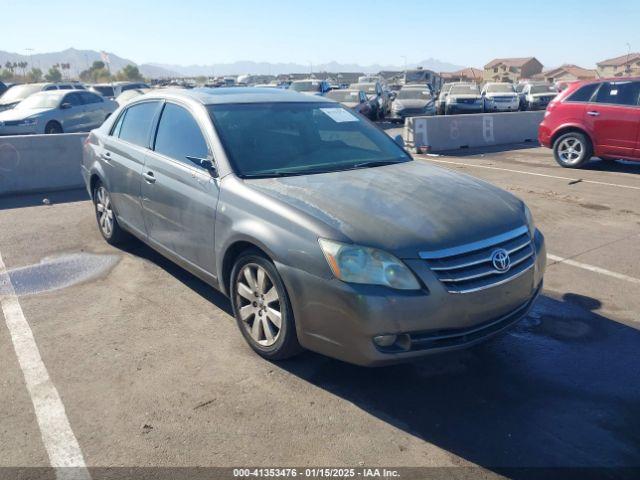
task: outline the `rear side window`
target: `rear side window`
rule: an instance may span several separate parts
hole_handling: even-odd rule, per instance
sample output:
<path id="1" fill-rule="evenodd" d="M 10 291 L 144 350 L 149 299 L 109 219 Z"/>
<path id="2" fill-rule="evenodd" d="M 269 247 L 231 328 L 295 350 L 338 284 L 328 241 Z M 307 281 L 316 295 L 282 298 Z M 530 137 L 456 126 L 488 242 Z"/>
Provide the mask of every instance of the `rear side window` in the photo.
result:
<path id="1" fill-rule="evenodd" d="M 640 93 L 640 82 L 627 81 L 625 82 L 604 82 L 598 91 L 595 99 L 596 103 L 634 106 L 638 105 L 638 101 Z"/>
<path id="2" fill-rule="evenodd" d="M 125 113 L 122 123 L 119 128 L 119 138 L 142 147 L 148 148 L 149 144 L 149 135 L 152 124 L 159 105 L 159 102 L 146 102 L 130 106 Z"/>
<path id="3" fill-rule="evenodd" d="M 194 165 L 187 157 L 194 157 L 203 159 L 208 157 L 208 150 L 207 145 L 201 130 L 190 112 L 184 108 L 174 104 L 167 103 L 164 108 L 160 119 L 156 136 L 155 146 L 154 150 L 161 154 L 181 162 Z"/>
<path id="4" fill-rule="evenodd" d="M 567 101 L 576 102 L 588 102 L 599 85 L 598 83 L 592 83 L 579 88 L 577 91 L 570 95 Z"/>

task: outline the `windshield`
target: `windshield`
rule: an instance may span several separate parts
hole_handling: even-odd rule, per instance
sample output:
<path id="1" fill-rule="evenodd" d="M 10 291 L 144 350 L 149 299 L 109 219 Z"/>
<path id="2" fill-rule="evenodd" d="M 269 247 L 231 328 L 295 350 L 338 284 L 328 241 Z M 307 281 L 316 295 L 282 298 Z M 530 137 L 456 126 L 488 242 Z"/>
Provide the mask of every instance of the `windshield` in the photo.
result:
<path id="1" fill-rule="evenodd" d="M 103 95 L 104 96 L 114 96 L 114 91 L 113 87 L 109 86 L 93 86 L 92 89 L 97 92 Z"/>
<path id="2" fill-rule="evenodd" d="M 0 98 L 0 104 L 14 103 L 22 100 L 34 93 L 38 92 L 42 90 L 42 85 L 38 84 L 26 84 L 24 85 L 17 85 L 12 87 L 5 92 Z"/>
<path id="3" fill-rule="evenodd" d="M 32 109 L 53 108 L 57 108 L 59 104 L 62 97 L 61 95 L 53 94 L 46 93 L 32 95 L 18 104 L 16 108 L 21 109 Z"/>
<path id="4" fill-rule="evenodd" d="M 557 93 L 555 86 L 551 85 L 532 85 L 530 88 L 530 94 L 547 93 Z"/>
<path id="5" fill-rule="evenodd" d="M 418 89 L 403 89 L 398 92 L 397 97 L 399 99 L 413 99 L 430 100 L 432 97 L 430 91 L 426 90 Z"/>
<path id="6" fill-rule="evenodd" d="M 479 95 L 479 88 L 475 85 L 453 85 L 449 91 L 450 95 L 465 95 L 463 94 L 472 95 Z"/>
<path id="7" fill-rule="evenodd" d="M 296 91 L 301 92 L 305 92 L 314 91 L 312 92 L 320 91 L 320 83 L 315 81 L 310 81 L 306 82 L 295 82 L 291 84 L 290 89 Z"/>
<path id="8" fill-rule="evenodd" d="M 361 83 L 351 86 L 361 90 L 362 90 L 369 94 L 375 94 L 376 92 L 376 83 Z"/>
<path id="9" fill-rule="evenodd" d="M 359 91 L 341 90 L 331 90 L 327 95 L 327 97 L 338 102 L 357 103 L 359 102 Z"/>
<path id="10" fill-rule="evenodd" d="M 217 105 L 207 107 L 235 171 L 239 176 L 247 178 L 310 174 L 369 167 L 377 165 L 408 161 L 412 160 L 390 137 L 368 122 L 362 120 L 345 108 L 332 103 L 264 103 Z"/>
<path id="11" fill-rule="evenodd" d="M 500 83 L 502 84 L 491 84 L 487 85 L 486 90 L 487 92 L 492 93 L 513 93 L 514 91 L 513 85 L 505 83 Z"/>

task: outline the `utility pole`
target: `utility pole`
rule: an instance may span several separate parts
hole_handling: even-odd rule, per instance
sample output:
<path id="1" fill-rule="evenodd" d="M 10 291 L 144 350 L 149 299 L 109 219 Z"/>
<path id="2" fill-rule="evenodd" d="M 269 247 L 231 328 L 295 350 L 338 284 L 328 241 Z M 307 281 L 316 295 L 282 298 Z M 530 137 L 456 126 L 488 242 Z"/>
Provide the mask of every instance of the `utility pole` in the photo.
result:
<path id="1" fill-rule="evenodd" d="M 627 49 L 626 66 L 626 70 L 627 76 L 630 76 L 631 72 L 631 67 L 629 63 L 630 53 L 631 47 L 630 43 L 626 42 Z"/>

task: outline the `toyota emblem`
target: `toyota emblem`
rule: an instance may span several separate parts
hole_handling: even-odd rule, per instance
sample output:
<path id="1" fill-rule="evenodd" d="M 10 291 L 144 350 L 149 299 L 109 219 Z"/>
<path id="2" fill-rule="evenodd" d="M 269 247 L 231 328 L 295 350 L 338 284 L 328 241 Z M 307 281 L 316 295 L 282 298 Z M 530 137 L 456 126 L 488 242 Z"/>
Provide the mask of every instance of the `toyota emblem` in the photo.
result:
<path id="1" fill-rule="evenodd" d="M 491 260 L 494 267 L 498 272 L 502 273 L 506 272 L 510 269 L 511 263 L 510 257 L 508 252 L 504 249 L 499 249 L 494 251 L 491 257 Z"/>

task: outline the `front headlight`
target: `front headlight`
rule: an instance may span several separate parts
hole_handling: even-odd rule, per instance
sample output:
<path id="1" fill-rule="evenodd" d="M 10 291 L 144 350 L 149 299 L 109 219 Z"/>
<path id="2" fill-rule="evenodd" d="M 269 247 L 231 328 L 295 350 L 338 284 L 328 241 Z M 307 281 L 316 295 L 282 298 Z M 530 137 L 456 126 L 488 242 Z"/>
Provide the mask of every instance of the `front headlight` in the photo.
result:
<path id="1" fill-rule="evenodd" d="M 525 205 L 524 206 L 524 211 L 527 224 L 527 227 L 529 231 L 529 233 L 532 239 L 534 238 L 535 230 L 536 229 L 534 220 L 531 212 L 529 208 Z"/>
<path id="2" fill-rule="evenodd" d="M 19 126 L 35 126 L 37 123 L 37 119 L 35 118 L 26 118 L 18 123 Z"/>
<path id="3" fill-rule="evenodd" d="M 420 285 L 414 275 L 404 263 L 392 255 L 378 249 L 349 244 L 320 238 L 319 243 L 333 273 L 337 278 L 345 282 L 363 284 L 380 285 L 403 290 L 420 290 Z"/>

